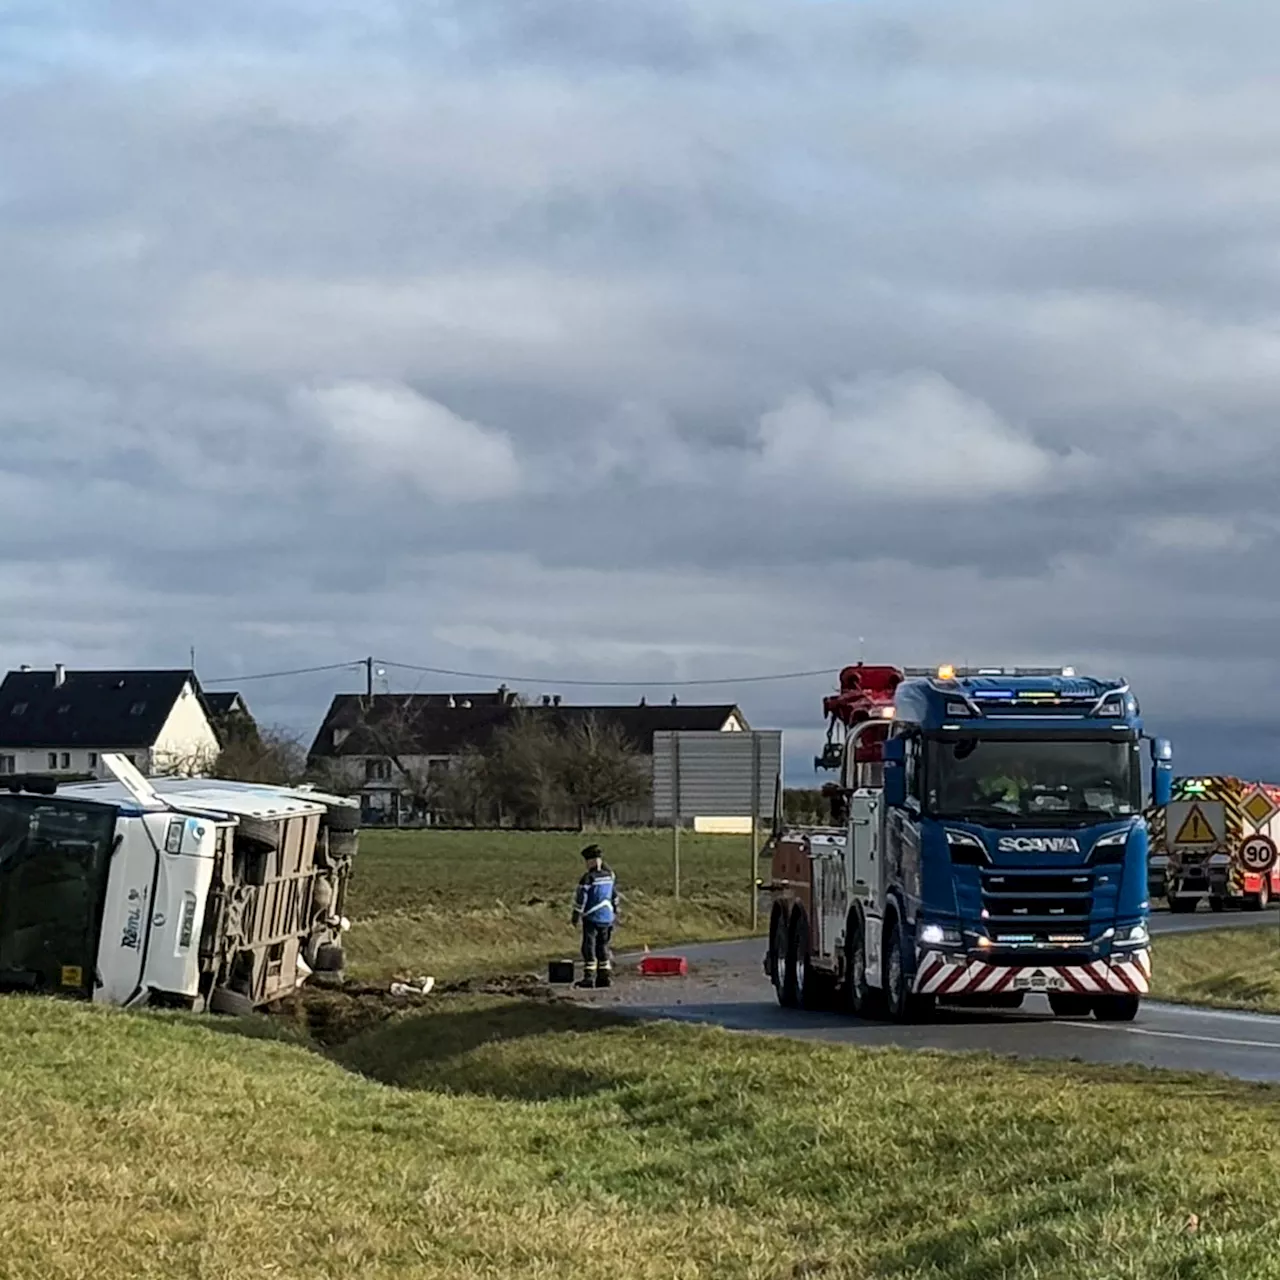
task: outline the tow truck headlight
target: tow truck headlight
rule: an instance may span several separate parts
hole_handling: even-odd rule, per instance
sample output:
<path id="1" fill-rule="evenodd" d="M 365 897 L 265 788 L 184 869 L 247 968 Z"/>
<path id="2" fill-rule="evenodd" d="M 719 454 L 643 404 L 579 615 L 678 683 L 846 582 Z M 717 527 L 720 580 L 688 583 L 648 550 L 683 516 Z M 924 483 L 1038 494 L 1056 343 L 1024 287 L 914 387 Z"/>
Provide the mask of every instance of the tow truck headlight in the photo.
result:
<path id="1" fill-rule="evenodd" d="M 1115 945 L 1123 947 L 1135 947 L 1148 945 L 1150 938 L 1149 930 L 1146 924 L 1138 924 L 1127 930 L 1120 930 Z"/>
<path id="2" fill-rule="evenodd" d="M 959 946 L 962 941 L 961 932 L 957 929 L 931 923 L 920 925 L 917 938 L 922 946 Z"/>
<path id="3" fill-rule="evenodd" d="M 1130 834 L 1130 828 L 1126 827 L 1118 831 L 1112 832 L 1101 837 L 1094 843 L 1094 848 L 1107 848 L 1126 845 Z"/>

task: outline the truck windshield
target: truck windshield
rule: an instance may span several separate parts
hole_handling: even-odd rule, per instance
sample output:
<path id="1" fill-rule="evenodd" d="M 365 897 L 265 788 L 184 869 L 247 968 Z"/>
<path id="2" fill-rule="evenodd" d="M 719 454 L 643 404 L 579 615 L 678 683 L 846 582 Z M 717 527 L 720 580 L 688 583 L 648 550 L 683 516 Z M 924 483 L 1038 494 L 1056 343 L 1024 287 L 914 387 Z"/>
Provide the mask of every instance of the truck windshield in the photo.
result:
<path id="1" fill-rule="evenodd" d="M 81 995 L 91 995 L 109 863 L 112 852 L 117 813 L 114 807 L 99 804 L 71 802 L 57 797 L 0 795 L 0 989 L 52 990 Z"/>
<path id="2" fill-rule="evenodd" d="M 1029 819 L 1050 822 L 1068 820 L 1100 820 L 1134 814 L 1141 807 L 1141 776 L 1138 744 L 1108 740 L 1031 740 L 962 738 L 928 742 L 925 776 L 928 808 L 935 816 L 994 820 Z"/>

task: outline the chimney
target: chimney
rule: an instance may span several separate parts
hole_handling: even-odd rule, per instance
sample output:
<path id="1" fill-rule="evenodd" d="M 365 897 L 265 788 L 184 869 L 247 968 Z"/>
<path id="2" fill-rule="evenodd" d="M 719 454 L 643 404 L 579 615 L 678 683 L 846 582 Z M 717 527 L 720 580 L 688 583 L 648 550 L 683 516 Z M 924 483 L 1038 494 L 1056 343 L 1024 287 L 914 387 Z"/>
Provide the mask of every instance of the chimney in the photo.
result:
<path id="1" fill-rule="evenodd" d="M 672 707 L 676 707 L 678 704 L 678 697 L 673 694 L 670 704 Z"/>
<path id="2" fill-rule="evenodd" d="M 551 696 L 543 694 L 542 697 L 542 707 L 550 707 L 552 702 Z"/>
<path id="3" fill-rule="evenodd" d="M 61 663 L 56 663 L 54 671 L 54 688 L 60 688 L 64 685 L 66 676 L 65 666 Z"/>
<path id="4" fill-rule="evenodd" d="M 27 673 L 31 672 L 32 668 L 30 664 L 22 664 L 20 667 L 20 672 Z"/>
<path id="5" fill-rule="evenodd" d="M 555 707 L 559 707 L 561 704 L 561 695 L 557 695 L 559 694 L 553 696 L 552 702 Z"/>
<path id="6" fill-rule="evenodd" d="M 639 707 L 647 707 L 647 698 L 644 696 L 642 696 L 639 702 Z"/>

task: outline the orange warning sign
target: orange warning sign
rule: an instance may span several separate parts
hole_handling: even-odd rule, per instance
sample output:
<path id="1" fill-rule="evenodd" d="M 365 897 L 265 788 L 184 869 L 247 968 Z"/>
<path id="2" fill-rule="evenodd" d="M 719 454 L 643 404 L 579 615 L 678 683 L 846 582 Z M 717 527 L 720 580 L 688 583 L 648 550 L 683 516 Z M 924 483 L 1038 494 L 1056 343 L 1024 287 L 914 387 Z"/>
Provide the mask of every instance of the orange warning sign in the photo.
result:
<path id="1" fill-rule="evenodd" d="M 1214 830 L 1198 804 L 1193 804 L 1175 838 L 1175 844 L 1215 844 L 1217 840 Z"/>

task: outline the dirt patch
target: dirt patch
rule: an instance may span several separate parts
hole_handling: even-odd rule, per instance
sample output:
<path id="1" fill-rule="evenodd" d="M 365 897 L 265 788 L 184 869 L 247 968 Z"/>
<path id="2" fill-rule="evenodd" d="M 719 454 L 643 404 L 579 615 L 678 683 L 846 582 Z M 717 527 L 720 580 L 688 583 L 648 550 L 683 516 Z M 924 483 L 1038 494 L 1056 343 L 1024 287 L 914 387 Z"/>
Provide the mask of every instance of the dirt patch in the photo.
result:
<path id="1" fill-rule="evenodd" d="M 337 987 L 305 987 L 266 1008 L 267 1014 L 297 1028 L 316 1044 L 325 1048 L 335 1048 L 406 1012 L 429 1007 L 452 995 L 494 995 L 551 1001 L 566 997 L 532 974 L 469 979 L 439 984 L 428 994 L 413 993 L 393 995 L 386 984 L 349 982 Z"/>

